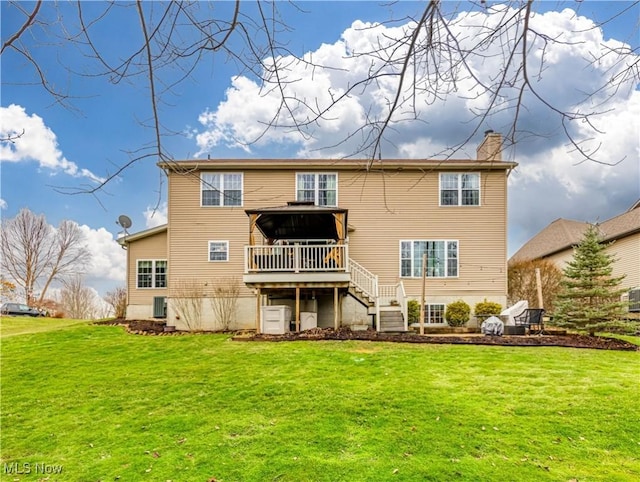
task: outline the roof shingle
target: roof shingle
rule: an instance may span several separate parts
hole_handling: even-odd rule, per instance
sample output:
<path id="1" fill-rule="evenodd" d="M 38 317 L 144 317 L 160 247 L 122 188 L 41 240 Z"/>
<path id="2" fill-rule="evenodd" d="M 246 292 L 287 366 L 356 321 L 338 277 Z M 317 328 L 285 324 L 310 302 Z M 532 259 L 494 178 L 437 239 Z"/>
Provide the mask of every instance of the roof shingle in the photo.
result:
<path id="1" fill-rule="evenodd" d="M 552 222 L 527 242 L 510 258 L 509 262 L 531 260 L 546 257 L 579 244 L 590 223 L 560 218 Z M 603 222 L 598 225 L 605 241 L 612 241 L 640 231 L 640 199 L 627 211 Z"/>

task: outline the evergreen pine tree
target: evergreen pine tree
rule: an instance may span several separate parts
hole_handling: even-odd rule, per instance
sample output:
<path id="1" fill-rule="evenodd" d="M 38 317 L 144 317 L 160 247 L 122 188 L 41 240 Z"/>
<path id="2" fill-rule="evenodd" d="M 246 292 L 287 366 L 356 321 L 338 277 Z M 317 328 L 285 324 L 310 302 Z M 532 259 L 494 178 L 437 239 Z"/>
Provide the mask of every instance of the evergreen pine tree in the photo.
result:
<path id="1" fill-rule="evenodd" d="M 626 290 L 619 287 L 624 277 L 611 277 L 614 259 L 612 255 L 606 252 L 607 245 L 602 243 L 602 237 L 596 225 L 590 225 L 579 245 L 575 248 L 573 258 L 567 265 L 563 271 L 564 277 L 555 307 L 554 318 L 554 324 L 582 331 L 587 331 L 593 335 L 595 331 L 604 329 L 608 323 L 618 320 L 625 312 L 626 303 L 622 302 L 620 297 Z"/>

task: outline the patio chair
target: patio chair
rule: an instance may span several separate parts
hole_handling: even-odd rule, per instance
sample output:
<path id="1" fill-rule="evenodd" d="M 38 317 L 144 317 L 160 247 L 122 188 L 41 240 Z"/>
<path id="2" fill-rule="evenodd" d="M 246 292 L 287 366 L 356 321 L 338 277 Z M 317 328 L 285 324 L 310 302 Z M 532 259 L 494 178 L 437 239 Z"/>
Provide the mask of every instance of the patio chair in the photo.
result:
<path id="1" fill-rule="evenodd" d="M 514 317 L 514 319 L 516 326 L 524 326 L 528 330 L 530 334 L 536 333 L 539 334 L 543 334 L 544 330 L 544 325 L 543 316 L 545 309 L 535 308 L 524 310 L 521 314 Z"/>

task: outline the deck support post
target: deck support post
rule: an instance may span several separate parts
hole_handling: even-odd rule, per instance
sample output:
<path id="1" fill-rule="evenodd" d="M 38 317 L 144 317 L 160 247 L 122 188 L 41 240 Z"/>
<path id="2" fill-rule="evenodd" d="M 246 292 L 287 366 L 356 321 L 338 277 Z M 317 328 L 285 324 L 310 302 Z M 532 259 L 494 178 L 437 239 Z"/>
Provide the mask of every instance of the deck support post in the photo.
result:
<path id="1" fill-rule="evenodd" d="M 338 330 L 339 326 L 339 304 L 338 299 L 339 301 L 339 296 L 338 287 L 334 287 L 334 327 L 336 331 Z"/>
<path id="2" fill-rule="evenodd" d="M 300 332 L 300 287 L 296 287 L 295 290 L 295 328 L 296 332 Z"/>
<path id="3" fill-rule="evenodd" d="M 260 335 L 261 329 L 260 330 L 261 321 L 261 289 L 257 287 L 256 292 L 256 333 Z"/>
<path id="4" fill-rule="evenodd" d="M 420 316 L 419 320 L 420 326 L 420 335 L 424 335 L 425 313 L 425 301 L 426 279 L 426 258 L 427 258 L 426 254 L 423 254 L 422 261 L 422 276 L 421 274 L 422 282 L 421 296 L 420 307 Z"/>

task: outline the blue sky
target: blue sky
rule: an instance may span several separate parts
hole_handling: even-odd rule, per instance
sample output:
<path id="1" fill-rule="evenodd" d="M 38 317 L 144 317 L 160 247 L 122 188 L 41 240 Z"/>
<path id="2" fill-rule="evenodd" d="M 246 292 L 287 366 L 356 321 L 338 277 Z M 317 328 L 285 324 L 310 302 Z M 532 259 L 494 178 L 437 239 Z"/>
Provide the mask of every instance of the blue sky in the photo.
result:
<path id="1" fill-rule="evenodd" d="M 76 189 L 94 185 L 94 179 L 106 177 L 153 141 L 154 131 L 147 126 L 151 115 L 147 81 L 140 77 L 113 84 L 106 77 L 91 75 L 99 70 L 96 63 L 76 46 L 62 39 L 60 24 L 37 25 L 19 40 L 32 51 L 49 81 L 72 96 L 64 102 L 57 102 L 37 82 L 34 69 L 10 48 L 0 56 L 2 80 L 1 102 L 3 130 L 25 128 L 25 139 L 11 146 L 2 145 L 0 206 L 3 219 L 13 217 L 23 207 L 45 215 L 50 224 L 57 225 L 63 219 L 75 220 L 85 231 L 96 260 L 87 272 L 87 283 L 101 292 L 124 283 L 124 253 L 114 240 L 121 229 L 115 222 L 122 213 L 132 218 L 134 232 L 163 222 L 166 195 L 161 173 L 151 158 L 134 164 L 97 194 L 68 194 Z M 544 137 L 524 137 L 507 155 L 521 165 L 511 176 L 509 188 L 509 253 L 515 252 L 528 238 L 559 217 L 588 221 L 605 220 L 624 211 L 640 197 L 640 95 L 636 79 L 614 95 L 608 106 L 614 110 L 598 119 L 599 134 L 591 141 L 602 145 L 598 153 L 605 162 L 621 162 L 614 167 L 595 163 L 581 163 L 553 126 Z M 231 140 L 256 130 L 270 98 L 256 95 L 251 77 L 231 78 L 241 72 L 222 55 L 197 65 L 191 80 L 181 83 L 160 108 L 163 125 L 174 134 L 163 139 L 165 149 L 177 160 L 197 156 L 275 158 L 308 155 L 338 157 L 349 152 L 333 149 L 315 150 L 328 144 L 337 127 L 319 125 L 314 143 L 279 132 L 269 132 L 259 143 L 241 149 Z M 586 72 L 580 64 L 591 49 L 629 44 L 638 56 L 640 6 L 631 2 L 547 2 L 537 2 L 537 29 L 553 32 L 582 28 L 589 18 L 599 22 L 624 9 L 629 9 L 599 29 L 578 35 L 580 42 L 571 48 L 550 47 L 546 54 L 549 68 L 540 74 L 540 87 L 550 98 L 559 100 L 602 80 L 613 67 L 602 66 Z M 368 41 L 372 34 L 352 27 L 356 21 L 375 22 L 398 19 L 382 33 L 390 35 L 404 24 L 403 18 L 424 9 L 424 2 L 299 2 L 296 7 L 281 1 L 277 7 L 292 30 L 281 34 L 295 54 L 314 52 L 312 58 L 338 62 L 343 44 L 356 45 Z M 387 147 L 388 157 L 427 157 L 460 140 L 451 134 L 470 135 L 471 125 L 464 122 L 459 101 L 435 102 L 425 114 L 427 121 L 408 124 Z M 135 9 L 118 3 L 92 30 L 95 43 L 112 63 L 141 40 Z M 78 24 L 75 4 L 44 2 L 38 18 L 45 23 L 61 17 L 71 31 Z M 2 1 L 2 42 L 19 29 L 26 16 L 13 4 Z M 535 128 L 552 124 L 549 113 L 537 106 L 527 109 L 522 122 Z M 328 82 L 339 84 L 349 77 L 335 72 L 325 78 L 304 79 L 299 86 L 307 92 Z M 479 8 L 467 2 L 444 2 L 444 8 L 459 14 Z M 369 101 L 363 95 L 339 115 L 345 121 Z M 104 2 L 83 2 L 85 19 L 105 10 Z M 233 2 L 217 2 L 216 13 L 223 17 L 231 11 Z M 488 127 L 499 131 L 509 120 L 496 115 Z M 253 15 L 257 6 L 251 2 L 242 2 L 242 13 Z M 461 151 L 473 155 L 477 136 Z M 158 10 L 162 3 L 145 2 L 146 11 Z M 18 2 L 26 12 L 33 10 L 34 2 Z M 358 64 L 350 63 L 344 70 L 353 70 Z M 241 45 L 234 38 L 231 48 Z M 161 208 L 151 217 L 154 206 Z"/>

